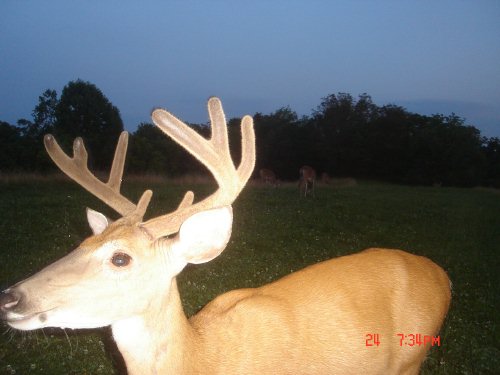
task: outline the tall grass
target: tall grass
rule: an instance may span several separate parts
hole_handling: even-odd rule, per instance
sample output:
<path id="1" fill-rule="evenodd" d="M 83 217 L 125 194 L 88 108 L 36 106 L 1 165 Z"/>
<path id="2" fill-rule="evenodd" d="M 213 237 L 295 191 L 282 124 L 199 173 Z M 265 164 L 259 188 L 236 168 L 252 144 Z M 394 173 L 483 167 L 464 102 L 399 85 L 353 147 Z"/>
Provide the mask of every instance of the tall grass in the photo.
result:
<path id="1" fill-rule="evenodd" d="M 261 285 L 312 263 L 372 247 L 400 248 L 429 257 L 447 270 L 453 283 L 452 307 L 441 333 L 441 346 L 433 348 L 424 365 L 422 374 L 496 374 L 500 366 L 500 350 L 498 340 L 499 308 L 500 194 L 484 190 L 444 188 L 425 188 L 361 183 L 340 187 L 318 186 L 315 199 L 300 198 L 295 186 L 284 185 L 276 189 L 255 185 L 246 188 L 235 204 L 233 236 L 225 252 L 209 264 L 187 267 L 178 279 L 186 312 L 190 316 L 220 293 L 236 288 Z M 0 286 L 5 287 L 24 278 L 65 254 L 91 233 L 85 221 L 84 207 L 88 206 L 115 217 L 113 212 L 73 183 L 64 181 L 48 182 L 42 178 L 29 181 L 0 182 L 0 210 L 2 217 L 0 224 Z M 108 330 L 79 331 L 50 329 L 28 333 L 18 332 L 4 327 L 0 339 L 0 374 L 117 374 L 124 371 Z M 185 189 L 193 189 L 198 197 L 208 194 L 212 187 L 194 180 L 186 182 L 188 186 L 152 181 L 135 181 L 125 186 L 125 194 L 136 201 L 144 188 L 152 188 L 155 193 L 148 215 L 154 216 L 175 208 Z"/>

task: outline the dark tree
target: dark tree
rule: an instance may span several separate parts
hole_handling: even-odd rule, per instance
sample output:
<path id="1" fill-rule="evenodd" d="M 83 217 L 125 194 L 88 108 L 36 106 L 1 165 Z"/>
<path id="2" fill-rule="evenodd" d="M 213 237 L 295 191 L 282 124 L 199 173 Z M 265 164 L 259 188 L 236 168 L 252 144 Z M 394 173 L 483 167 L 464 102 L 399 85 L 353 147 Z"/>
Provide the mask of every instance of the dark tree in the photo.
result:
<path id="1" fill-rule="evenodd" d="M 76 80 L 68 83 L 63 90 L 56 111 L 56 120 L 54 128 L 54 133 L 64 147 L 69 151 L 74 138 L 79 136 L 83 138 L 89 154 L 89 163 L 96 169 L 108 170 L 110 166 L 116 143 L 123 126 L 119 111 L 94 84 L 80 80 Z"/>
<path id="2" fill-rule="evenodd" d="M 471 186 L 481 183 L 486 167 L 486 160 L 482 151 L 483 142 L 480 136 L 480 132 L 473 126 L 466 126 L 463 119 L 451 113 L 450 116 L 439 115 L 427 116 L 421 116 L 421 121 L 416 125 L 411 145 L 412 151 L 411 166 L 414 176 L 409 182 L 427 184 L 439 184 L 455 186 Z"/>
<path id="3" fill-rule="evenodd" d="M 57 97 L 57 92 L 54 90 L 48 89 L 39 97 L 39 101 L 32 114 L 33 118 L 34 132 L 37 136 L 52 132 L 56 121 L 56 111 L 59 101 Z"/>
<path id="4" fill-rule="evenodd" d="M 316 166 L 319 172 L 326 172 L 331 175 L 339 175 L 350 176 L 362 173 L 370 157 L 367 153 L 366 144 L 366 138 L 367 124 L 375 120 L 378 115 L 378 108 L 373 104 L 370 96 L 366 94 L 360 95 L 357 102 L 350 94 L 344 93 L 332 94 L 324 98 L 321 103 L 313 113 L 311 124 L 313 134 L 312 138 L 317 156 Z"/>
<path id="5" fill-rule="evenodd" d="M 265 168 L 273 170 L 279 179 L 293 179 L 297 178 L 299 169 L 305 158 L 312 156 L 306 149 L 308 142 L 304 139 L 305 133 L 301 137 L 298 133 L 302 131 L 299 126 L 300 122 L 296 113 L 288 107 L 283 107 L 268 115 L 257 113 L 253 116 L 254 120 L 256 136 L 257 158 L 255 170 L 257 174 L 261 168 Z"/>
<path id="6" fill-rule="evenodd" d="M 23 166 L 26 162 L 26 151 L 24 148 L 23 140 L 20 129 L 4 121 L 0 121 L 0 172 L 9 172 L 22 170 Z"/>
<path id="7" fill-rule="evenodd" d="M 25 119 L 18 119 L 17 124 L 22 136 L 36 140 L 37 142 L 41 141 L 43 135 L 52 132 L 56 121 L 56 110 L 58 103 L 57 94 L 55 90 L 47 89 L 40 97 L 37 105 L 32 112 L 33 121 Z"/>
<path id="8" fill-rule="evenodd" d="M 494 137 L 486 140 L 483 149 L 483 151 L 487 161 L 487 167 L 485 175 L 484 183 L 486 186 L 490 186 L 500 188 L 500 138 Z"/>
<path id="9" fill-rule="evenodd" d="M 140 174 L 155 174 L 173 177 L 188 173 L 204 173 L 203 169 L 200 163 L 184 149 L 162 132 L 159 128 L 152 124 L 148 123 L 141 123 L 136 131 L 131 135 L 128 155 L 127 170 L 130 172 Z M 192 125 L 199 133 L 201 127 Z"/>
<path id="10" fill-rule="evenodd" d="M 20 128 L 23 139 L 24 146 L 29 150 L 30 156 L 26 162 L 23 169 L 43 171 L 54 167 L 46 153 L 43 144 L 43 135 L 53 132 L 56 119 L 56 110 L 58 103 L 57 94 L 55 90 L 47 89 L 38 99 L 38 103 L 32 112 L 33 121 L 22 119 L 18 120 L 17 124 Z"/>
<path id="11" fill-rule="evenodd" d="M 413 162 L 412 146 L 415 123 L 419 121 L 419 118 L 408 112 L 403 108 L 395 105 L 387 105 L 378 109 L 377 116 L 372 119 L 365 127 L 361 139 L 362 144 L 360 153 L 364 154 L 364 159 L 357 159 L 357 169 L 364 176 L 370 178 L 382 179 L 387 181 L 400 182 L 407 182 L 405 179 Z"/>
<path id="12" fill-rule="evenodd" d="M 319 174 L 326 172 L 331 176 L 348 176 L 409 184 L 463 186 L 483 185 L 500 187 L 500 142 L 498 138 L 484 139 L 476 128 L 455 114 L 426 116 L 412 113 L 397 105 L 376 106 L 368 94 L 360 94 L 357 99 L 345 92 L 326 96 L 310 117 L 298 118 L 297 113 L 289 107 L 283 107 L 269 114 L 255 113 L 254 118 L 257 147 L 256 172 L 261 168 L 271 168 L 282 180 L 297 180 L 300 166 L 311 165 Z M 90 168 L 108 170 L 119 134 L 123 128 L 119 112 L 94 84 L 78 80 L 66 84 L 59 101 L 55 90 L 45 90 L 32 113 L 33 120 L 19 119 L 16 126 L 0 121 L 0 171 L 45 170 L 52 167 L 43 147 L 42 135 L 53 131 L 62 145 L 70 155 L 73 138 L 82 136 L 88 148 Z M 133 173 L 148 173 L 176 176 L 183 174 L 207 174 L 206 169 L 193 157 L 151 124 L 142 123 L 130 137 L 129 154 L 126 168 Z M 239 117 L 228 120 L 229 141 L 235 164 L 239 164 L 241 151 Z M 210 126 L 190 124 L 204 138 L 210 138 Z"/>

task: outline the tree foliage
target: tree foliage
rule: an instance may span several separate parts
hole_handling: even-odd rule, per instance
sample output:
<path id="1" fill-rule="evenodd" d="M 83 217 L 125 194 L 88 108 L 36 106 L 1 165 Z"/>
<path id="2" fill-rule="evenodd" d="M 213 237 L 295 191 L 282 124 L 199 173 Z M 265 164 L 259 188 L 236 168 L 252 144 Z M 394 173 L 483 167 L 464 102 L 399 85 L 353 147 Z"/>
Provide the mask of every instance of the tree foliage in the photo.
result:
<path id="1" fill-rule="evenodd" d="M 123 129 L 123 125 L 119 111 L 94 84 L 80 80 L 70 82 L 64 87 L 55 111 L 54 135 L 68 151 L 75 137 L 82 137 L 89 152 L 89 162 L 95 169 L 108 169 L 114 154 L 114 143 Z"/>
<path id="2" fill-rule="evenodd" d="M 33 118 L 33 126 L 31 130 L 35 137 L 39 137 L 49 132 L 53 131 L 57 120 L 56 113 L 59 102 L 57 96 L 57 92 L 54 90 L 48 89 L 39 97 L 39 101 L 32 114 Z"/>
<path id="3" fill-rule="evenodd" d="M 307 157 L 307 151 L 302 147 L 305 143 L 305 133 L 303 134 L 297 114 L 288 107 L 283 107 L 268 115 L 257 113 L 253 116 L 255 125 L 257 154 L 256 171 L 262 168 L 270 169 L 274 171 L 279 171 L 280 178 L 290 179 L 294 178 L 302 160 Z"/>
<path id="4" fill-rule="evenodd" d="M 256 171 L 262 168 L 272 169 L 282 180 L 298 180 L 298 169 L 303 165 L 312 165 L 320 175 L 324 172 L 331 176 L 373 179 L 406 184 L 464 186 L 482 185 L 500 187 L 500 140 L 496 138 L 484 138 L 477 129 L 455 114 L 426 116 L 410 112 L 397 105 L 376 106 L 368 94 L 364 93 L 355 98 L 346 92 L 325 96 L 309 117 L 300 117 L 289 107 L 282 107 L 269 114 L 255 113 L 254 118 L 257 143 Z M 43 170 L 51 166 L 43 149 L 42 134 L 52 131 L 69 152 L 73 139 L 78 136 L 84 137 L 93 169 L 108 170 L 119 133 L 124 129 L 119 112 L 94 84 L 78 80 L 67 83 L 59 100 L 54 90 L 45 90 L 32 113 L 33 120 L 20 119 L 16 126 L 1 122 L 0 127 L 2 158 L 0 162 L 0 171 Z M 130 138 L 127 171 L 133 173 L 172 175 L 208 173 L 201 164 L 152 124 L 142 122 Z M 229 140 L 235 164 L 240 160 L 240 118 L 233 118 L 228 121 Z M 211 129 L 207 124 L 190 125 L 207 139 Z"/>
<path id="5" fill-rule="evenodd" d="M 43 135 L 52 131 L 55 121 L 55 112 L 58 101 L 56 90 L 46 90 L 39 98 L 38 103 L 32 113 L 33 121 L 25 119 L 19 119 L 16 127 L 4 122 L 1 125 L 1 136 L 0 141 L 2 156 L 0 164 L 0 171 L 21 171 L 25 170 L 32 171 L 36 170 L 43 171 L 51 167 L 43 145 Z"/>
<path id="6" fill-rule="evenodd" d="M 483 148 L 484 154 L 486 167 L 485 174 L 483 181 L 483 185 L 490 186 L 500 187 L 500 138 L 494 137 L 486 140 Z"/>
<path id="7" fill-rule="evenodd" d="M 2 156 L 0 159 L 0 171 L 17 171 L 23 167 L 27 161 L 24 156 L 24 144 L 20 129 L 4 121 L 0 121 L 0 150 Z"/>
<path id="8" fill-rule="evenodd" d="M 127 166 L 127 171 L 138 174 L 155 174 L 171 176 L 178 176 L 183 174 L 192 173 L 201 173 L 200 163 L 175 142 L 163 134 L 161 130 L 153 124 L 147 123 L 141 123 L 131 137 L 130 142 Z"/>

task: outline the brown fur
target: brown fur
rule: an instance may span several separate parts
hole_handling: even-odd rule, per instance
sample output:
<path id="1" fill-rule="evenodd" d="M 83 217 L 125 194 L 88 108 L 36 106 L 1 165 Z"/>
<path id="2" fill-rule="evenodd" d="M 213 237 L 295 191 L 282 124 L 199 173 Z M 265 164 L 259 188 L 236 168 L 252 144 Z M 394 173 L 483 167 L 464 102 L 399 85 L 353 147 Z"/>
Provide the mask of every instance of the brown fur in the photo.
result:
<path id="1" fill-rule="evenodd" d="M 299 190 L 301 195 L 307 197 L 308 192 L 312 192 L 313 198 L 315 195 L 315 191 L 314 193 L 316 178 L 316 171 L 312 167 L 308 166 L 302 166 L 299 171 Z"/>
<path id="2" fill-rule="evenodd" d="M 172 283 L 168 296 L 175 299 L 163 306 L 163 311 L 170 311 L 169 305 L 174 307 L 172 315 L 164 317 L 166 331 L 178 334 L 161 338 L 167 351 L 155 357 L 158 374 L 309 374 L 313 375 L 352 374 L 418 374 L 420 366 L 430 346 L 400 347 L 398 333 L 437 336 L 450 304 L 450 284 L 446 273 L 438 266 L 426 258 L 396 250 L 372 249 L 360 253 L 335 259 L 313 265 L 260 288 L 236 290 L 219 296 L 188 321 L 183 314 L 176 284 Z M 366 347 L 366 335 L 370 333 L 379 333 L 382 342 L 380 347 Z M 137 371 L 129 374 L 150 373 L 140 364 Z M 131 341 L 133 347 L 138 341 L 134 337 Z M 160 328 L 154 323 L 153 331 Z"/>

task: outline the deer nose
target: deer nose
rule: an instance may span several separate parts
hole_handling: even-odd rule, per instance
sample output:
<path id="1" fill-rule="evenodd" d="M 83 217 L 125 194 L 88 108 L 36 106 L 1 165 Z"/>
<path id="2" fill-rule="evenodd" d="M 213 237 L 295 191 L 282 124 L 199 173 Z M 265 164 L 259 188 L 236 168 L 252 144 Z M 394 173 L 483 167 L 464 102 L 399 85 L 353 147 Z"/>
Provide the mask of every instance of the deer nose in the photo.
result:
<path id="1" fill-rule="evenodd" d="M 0 311 L 2 316 L 16 307 L 21 299 L 21 297 L 20 293 L 10 289 L 8 289 L 0 293 Z"/>

